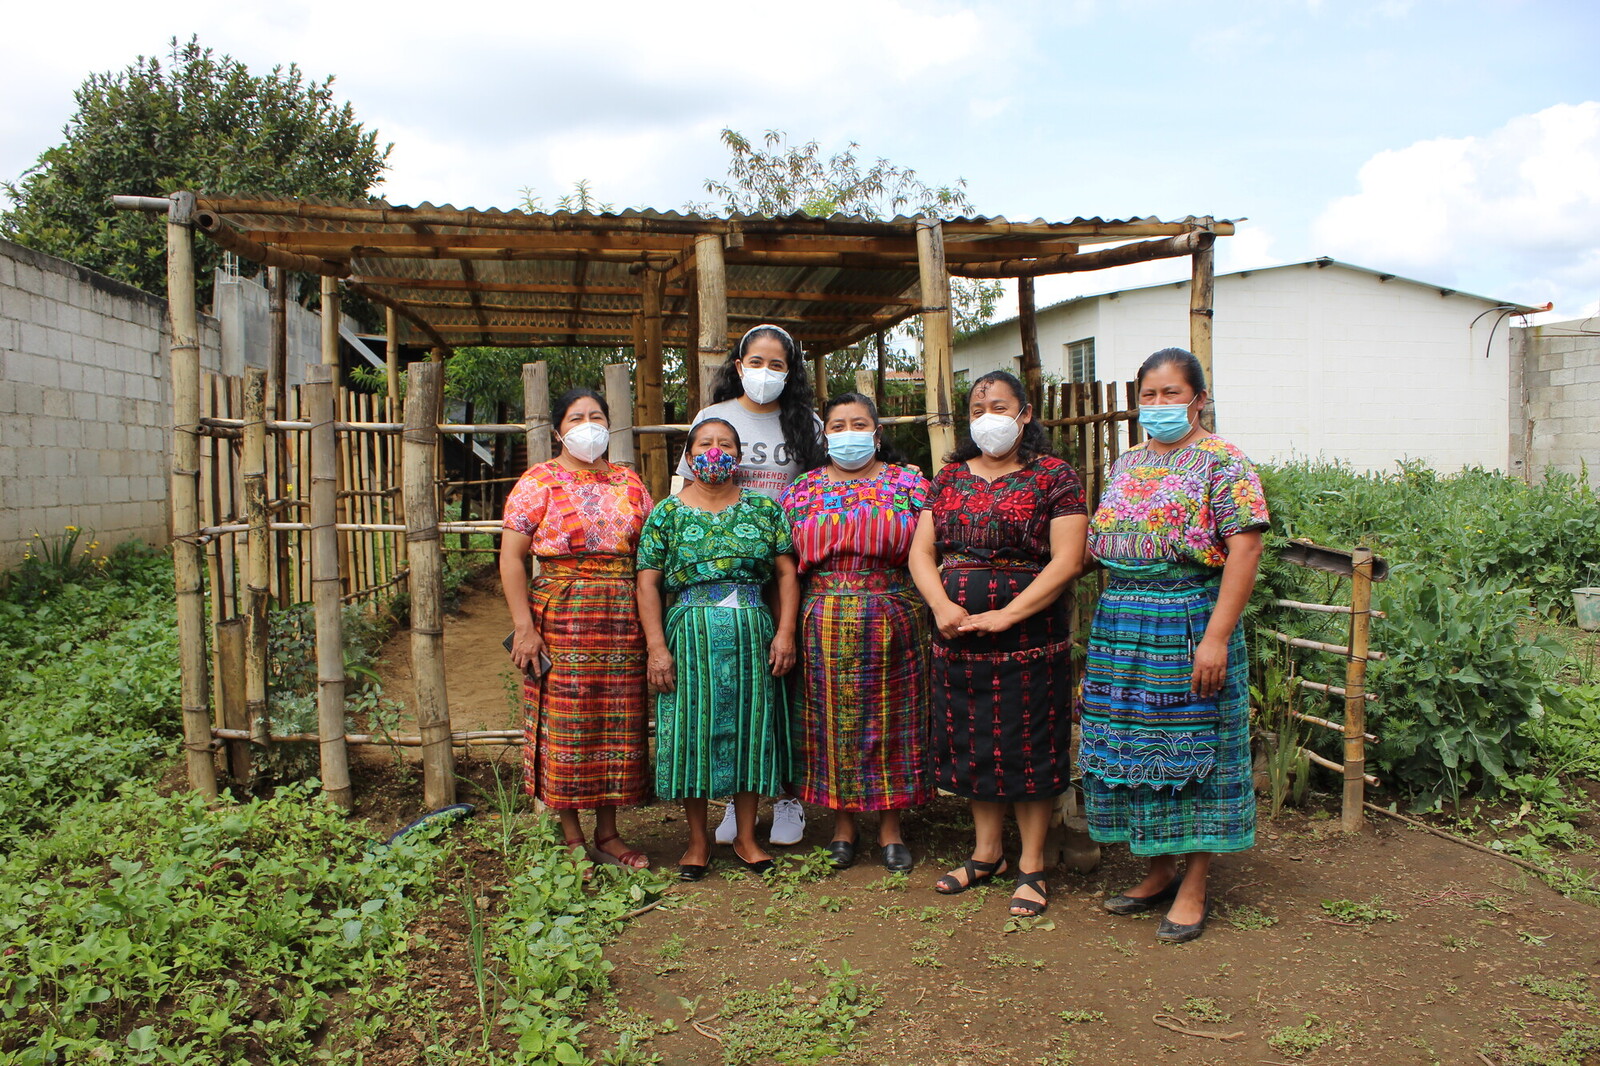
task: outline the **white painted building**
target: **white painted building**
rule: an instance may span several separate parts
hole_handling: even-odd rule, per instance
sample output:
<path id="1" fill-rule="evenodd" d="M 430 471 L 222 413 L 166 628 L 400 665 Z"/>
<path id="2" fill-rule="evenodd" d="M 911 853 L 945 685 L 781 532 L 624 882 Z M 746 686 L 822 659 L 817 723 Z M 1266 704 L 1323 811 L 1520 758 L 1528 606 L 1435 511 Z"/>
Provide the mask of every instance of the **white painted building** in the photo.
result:
<path id="1" fill-rule="evenodd" d="M 1214 300 L 1213 387 L 1219 432 L 1262 462 L 1314 457 L 1343 460 L 1358 469 L 1393 471 L 1399 458 L 1419 458 L 1444 471 L 1475 465 L 1517 472 L 1522 450 L 1512 448 L 1512 417 L 1521 400 L 1511 396 L 1511 316 L 1536 310 L 1327 259 L 1217 275 Z M 1144 357 L 1165 346 L 1189 347 L 1189 282 L 1183 281 L 1070 299 L 1037 311 L 1042 370 L 1063 380 L 1131 381 Z M 958 383 L 997 368 L 1017 371 L 1021 348 L 1017 321 L 1009 318 L 963 339 L 954 348 Z"/>

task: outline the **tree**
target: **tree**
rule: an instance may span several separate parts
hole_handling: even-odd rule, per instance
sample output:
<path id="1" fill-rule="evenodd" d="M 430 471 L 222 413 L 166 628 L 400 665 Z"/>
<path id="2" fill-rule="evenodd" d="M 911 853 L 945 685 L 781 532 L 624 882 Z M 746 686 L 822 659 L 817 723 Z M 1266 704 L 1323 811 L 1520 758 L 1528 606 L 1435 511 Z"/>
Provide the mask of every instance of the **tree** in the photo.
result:
<path id="1" fill-rule="evenodd" d="M 865 167 L 858 155 L 860 145 L 850 141 L 843 150 L 825 156 L 817 140 L 794 146 L 783 131 L 767 130 L 759 147 L 739 131 L 724 128 L 720 138 L 731 154 L 726 180 L 708 179 L 703 185 L 729 212 L 779 215 L 797 212 L 818 216 L 844 212 L 876 220 L 905 214 L 949 218 L 976 214 L 964 178 L 947 185 L 929 185 L 914 170 L 896 165 L 881 157 Z M 1002 290 L 1000 283 L 953 277 L 951 283 L 953 328 L 958 336 L 988 324 Z M 830 357 L 830 393 L 853 388 L 854 371 L 866 365 L 877 365 L 874 344 L 867 340 Z M 900 344 L 889 344 L 890 369 L 914 369 L 919 360 Z M 901 342 L 919 334 L 920 323 L 913 319 L 899 329 Z M 690 208 L 704 213 L 716 208 L 712 204 L 697 204 Z"/>
<path id="2" fill-rule="evenodd" d="M 227 55 L 217 56 L 193 37 L 185 45 L 172 38 L 167 64 L 142 56 L 121 72 L 91 75 L 75 93 L 77 108 L 63 131 L 65 142 L 47 150 L 17 182 L 0 183 L 15 206 L 0 216 L 0 232 L 19 242 L 78 263 L 155 293 L 165 291 L 165 231 L 146 216 L 113 210 L 108 201 L 113 194 L 161 196 L 184 189 L 216 195 L 310 196 L 344 200 L 362 200 L 381 178 L 391 146 L 378 144 L 378 132 L 365 130 L 349 104 L 334 101 L 332 76 L 320 81 L 306 79 L 296 64 L 258 76 Z M 203 301 L 209 300 L 211 273 L 224 254 L 210 242 L 198 244 L 197 268 Z"/>

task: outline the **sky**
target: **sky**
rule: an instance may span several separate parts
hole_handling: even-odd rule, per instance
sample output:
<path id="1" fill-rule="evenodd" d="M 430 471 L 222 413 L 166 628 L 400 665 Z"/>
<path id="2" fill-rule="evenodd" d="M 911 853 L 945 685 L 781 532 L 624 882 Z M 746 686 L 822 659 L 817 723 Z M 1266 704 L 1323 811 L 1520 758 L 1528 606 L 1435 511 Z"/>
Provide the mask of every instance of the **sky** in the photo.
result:
<path id="1" fill-rule="evenodd" d="M 530 188 L 551 202 L 582 178 L 610 204 L 677 209 L 706 198 L 703 181 L 726 175 L 725 126 L 755 138 L 767 130 L 911 167 L 932 184 L 964 179 L 978 212 L 1016 219 L 1203 215 L 1246 220 L 1217 246 L 1219 272 L 1327 256 L 1509 302 L 1556 305 L 1546 322 L 1600 313 L 1600 5 L 1592 0 L 1027 0 L 811 0 L 807 4 L 470 2 L 450 6 L 275 3 L 132 9 L 96 2 L 12 5 L 0 40 L 0 178 L 16 180 L 60 135 L 74 108 L 73 91 L 91 73 L 117 70 L 188 35 L 261 71 L 294 61 L 311 76 L 336 75 L 335 91 L 394 148 L 380 194 L 395 203 L 514 208 Z M 1187 276 L 1184 261 L 1040 279 L 1040 302 Z"/>

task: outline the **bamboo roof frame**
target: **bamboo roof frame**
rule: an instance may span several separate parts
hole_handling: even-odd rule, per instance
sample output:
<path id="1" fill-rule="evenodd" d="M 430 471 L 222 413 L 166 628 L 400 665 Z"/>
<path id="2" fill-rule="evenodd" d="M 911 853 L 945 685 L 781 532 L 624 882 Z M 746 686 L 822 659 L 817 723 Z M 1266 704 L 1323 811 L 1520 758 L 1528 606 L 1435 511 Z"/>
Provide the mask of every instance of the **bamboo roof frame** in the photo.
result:
<path id="1" fill-rule="evenodd" d="M 228 251 L 263 265 L 340 279 L 346 288 L 396 312 L 401 343 L 449 350 L 458 345 L 632 347 L 635 315 L 643 313 L 643 274 L 661 274 L 662 344 L 704 349 L 694 316 L 698 240 L 709 235 L 720 239 L 726 279 L 726 329 L 729 342 L 755 322 L 772 321 L 787 328 L 813 356 L 844 348 L 929 309 L 921 299 L 916 218 L 873 219 L 855 216 L 702 216 L 673 212 L 545 213 L 305 200 L 195 196 L 194 228 Z M 1014 222 L 983 217 L 942 220 L 945 267 L 951 276 L 1001 278 L 1097 269 L 1129 262 L 1190 255 L 1201 242 L 1233 233 L 1233 222 L 1206 217 Z"/>

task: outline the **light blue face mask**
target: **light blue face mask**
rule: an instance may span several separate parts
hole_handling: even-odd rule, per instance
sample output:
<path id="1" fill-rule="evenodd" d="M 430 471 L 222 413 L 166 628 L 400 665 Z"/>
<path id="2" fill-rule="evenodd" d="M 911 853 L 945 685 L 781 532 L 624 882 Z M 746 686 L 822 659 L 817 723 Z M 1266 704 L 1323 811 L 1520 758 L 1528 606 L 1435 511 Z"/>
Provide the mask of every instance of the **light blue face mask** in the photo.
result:
<path id="1" fill-rule="evenodd" d="M 1192 428 L 1189 416 L 1189 404 L 1139 405 L 1139 424 L 1149 436 L 1161 443 L 1174 443 L 1189 433 Z"/>
<path id="2" fill-rule="evenodd" d="M 827 435 L 826 440 L 830 459 L 843 470 L 852 471 L 865 467 L 876 455 L 877 445 L 875 431 L 841 431 Z"/>

